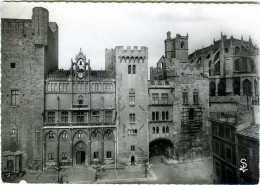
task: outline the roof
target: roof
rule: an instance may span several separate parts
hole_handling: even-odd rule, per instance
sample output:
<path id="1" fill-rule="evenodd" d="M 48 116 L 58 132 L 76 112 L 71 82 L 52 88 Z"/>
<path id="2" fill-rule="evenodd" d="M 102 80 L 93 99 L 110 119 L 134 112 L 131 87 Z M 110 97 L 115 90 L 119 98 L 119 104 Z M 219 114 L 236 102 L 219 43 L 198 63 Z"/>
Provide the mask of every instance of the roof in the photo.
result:
<path id="1" fill-rule="evenodd" d="M 53 70 L 55 71 L 51 71 L 48 75 L 48 78 L 68 78 L 70 74 L 70 70 Z"/>
<path id="2" fill-rule="evenodd" d="M 251 126 L 241 130 L 236 133 L 243 136 L 249 137 L 253 139 L 259 140 L 259 124 L 258 124 Z"/>

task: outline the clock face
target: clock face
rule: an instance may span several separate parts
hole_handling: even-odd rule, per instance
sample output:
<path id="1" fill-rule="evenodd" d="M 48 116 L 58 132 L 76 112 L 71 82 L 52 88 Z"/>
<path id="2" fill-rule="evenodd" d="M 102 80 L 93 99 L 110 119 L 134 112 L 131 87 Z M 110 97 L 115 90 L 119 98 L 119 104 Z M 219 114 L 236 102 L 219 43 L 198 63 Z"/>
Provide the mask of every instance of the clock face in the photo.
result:
<path id="1" fill-rule="evenodd" d="M 82 72 L 78 72 L 78 78 L 82 79 L 84 75 L 84 73 Z"/>

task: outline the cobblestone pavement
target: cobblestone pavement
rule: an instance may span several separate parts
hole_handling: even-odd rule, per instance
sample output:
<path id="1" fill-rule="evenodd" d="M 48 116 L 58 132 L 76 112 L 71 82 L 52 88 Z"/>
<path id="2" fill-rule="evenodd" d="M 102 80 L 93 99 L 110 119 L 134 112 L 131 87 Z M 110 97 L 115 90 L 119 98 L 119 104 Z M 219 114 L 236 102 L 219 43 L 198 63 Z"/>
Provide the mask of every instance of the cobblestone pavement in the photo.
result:
<path id="1" fill-rule="evenodd" d="M 161 156 L 151 157 L 150 162 L 151 166 L 148 172 L 147 178 L 145 178 L 144 169 L 142 166 L 131 166 L 124 169 L 111 169 L 99 172 L 97 181 L 95 181 L 95 170 L 90 166 L 77 166 L 69 167 L 61 171 L 59 175 L 63 177 L 63 183 L 85 184 L 96 183 L 100 184 L 109 183 L 153 183 L 151 184 L 160 183 L 185 184 L 191 184 L 195 183 L 200 184 L 209 184 L 213 182 L 211 177 L 212 171 L 212 164 L 210 159 L 180 164 L 169 165 L 161 163 Z M 57 183 L 58 179 L 58 171 L 47 171 L 43 172 L 39 172 L 29 173 L 14 182 L 20 182 L 20 180 L 24 180 L 28 183 Z"/>

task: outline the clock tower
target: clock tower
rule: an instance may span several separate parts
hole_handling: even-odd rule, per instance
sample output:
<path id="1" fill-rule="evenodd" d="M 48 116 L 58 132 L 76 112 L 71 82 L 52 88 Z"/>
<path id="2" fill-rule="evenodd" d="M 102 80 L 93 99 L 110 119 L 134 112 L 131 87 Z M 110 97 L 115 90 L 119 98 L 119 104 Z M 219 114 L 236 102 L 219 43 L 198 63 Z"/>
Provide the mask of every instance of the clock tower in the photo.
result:
<path id="1" fill-rule="evenodd" d="M 71 73 L 74 79 L 77 80 L 88 80 L 90 75 L 89 76 L 90 68 L 90 60 L 87 61 L 86 59 L 86 55 L 84 55 L 81 49 L 80 49 L 79 53 L 75 56 L 75 61 L 74 63 L 72 59 L 71 62 Z"/>

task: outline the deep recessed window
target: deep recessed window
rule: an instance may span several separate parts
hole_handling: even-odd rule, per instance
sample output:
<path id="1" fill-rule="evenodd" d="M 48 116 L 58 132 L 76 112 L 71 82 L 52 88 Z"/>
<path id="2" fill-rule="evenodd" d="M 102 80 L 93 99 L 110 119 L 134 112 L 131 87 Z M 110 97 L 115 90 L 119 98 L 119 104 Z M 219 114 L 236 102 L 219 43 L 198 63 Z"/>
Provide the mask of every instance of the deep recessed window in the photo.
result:
<path id="1" fill-rule="evenodd" d="M 10 64 L 11 68 L 16 68 L 16 63 L 12 63 Z"/>
<path id="2" fill-rule="evenodd" d="M 107 151 L 107 158 L 110 159 L 112 158 L 112 152 L 111 151 Z"/>
<path id="3" fill-rule="evenodd" d="M 55 121 L 55 112 L 51 111 L 52 112 L 48 112 L 48 123 L 54 123 Z"/>

